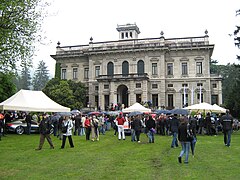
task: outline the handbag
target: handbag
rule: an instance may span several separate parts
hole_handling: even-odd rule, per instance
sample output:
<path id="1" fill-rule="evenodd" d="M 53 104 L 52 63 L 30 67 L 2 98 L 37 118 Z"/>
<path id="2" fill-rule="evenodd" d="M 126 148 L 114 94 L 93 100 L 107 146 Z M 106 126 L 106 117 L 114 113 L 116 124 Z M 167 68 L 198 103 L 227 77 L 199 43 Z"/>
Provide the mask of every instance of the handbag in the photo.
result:
<path id="1" fill-rule="evenodd" d="M 193 141 L 194 137 L 193 139 L 193 135 L 190 128 L 190 126 L 188 123 L 187 128 L 187 141 L 191 141 L 189 142 Z"/>
<path id="2" fill-rule="evenodd" d="M 194 140 L 192 139 L 194 139 L 192 134 L 189 132 L 187 134 L 187 141 L 191 141 L 190 142 Z"/>
<path id="3" fill-rule="evenodd" d="M 69 123 L 68 121 L 67 125 L 62 127 L 62 133 L 66 133 L 68 128 L 68 123 Z"/>

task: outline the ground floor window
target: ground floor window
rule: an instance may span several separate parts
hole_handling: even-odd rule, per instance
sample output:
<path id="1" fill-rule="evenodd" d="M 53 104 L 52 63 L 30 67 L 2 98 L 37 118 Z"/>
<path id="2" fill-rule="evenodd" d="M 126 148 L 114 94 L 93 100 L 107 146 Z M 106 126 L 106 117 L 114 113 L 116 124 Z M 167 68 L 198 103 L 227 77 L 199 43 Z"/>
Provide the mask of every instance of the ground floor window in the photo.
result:
<path id="1" fill-rule="evenodd" d="M 95 96 L 95 107 L 99 108 L 97 107 L 99 107 L 99 103 L 98 96 Z"/>
<path id="2" fill-rule="evenodd" d="M 173 94 L 168 94 L 168 103 L 167 101 L 168 105 L 167 103 L 168 107 L 168 108 L 172 109 L 174 107 L 173 100 Z"/>
<path id="3" fill-rule="evenodd" d="M 136 94 L 136 102 L 141 103 L 142 102 L 142 98 L 141 94 Z"/>
<path id="4" fill-rule="evenodd" d="M 211 99 L 212 104 L 217 104 L 218 106 L 218 95 L 213 95 L 212 94 Z"/>
<path id="5" fill-rule="evenodd" d="M 109 102 L 109 95 L 104 95 L 104 104 L 105 110 L 108 110 L 108 107 L 110 103 Z"/>
<path id="6" fill-rule="evenodd" d="M 198 103 L 202 103 L 203 101 L 203 94 L 201 93 L 202 94 L 198 93 L 197 96 Z"/>
<path id="7" fill-rule="evenodd" d="M 152 103 L 153 107 L 158 107 L 158 94 L 153 94 L 152 97 Z"/>

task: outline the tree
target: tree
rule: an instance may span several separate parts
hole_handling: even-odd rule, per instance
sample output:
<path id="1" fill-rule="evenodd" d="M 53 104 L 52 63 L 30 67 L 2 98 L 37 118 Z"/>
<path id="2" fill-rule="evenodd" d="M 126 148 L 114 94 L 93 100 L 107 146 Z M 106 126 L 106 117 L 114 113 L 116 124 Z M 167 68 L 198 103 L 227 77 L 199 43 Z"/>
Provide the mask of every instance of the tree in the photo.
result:
<path id="1" fill-rule="evenodd" d="M 217 65 L 216 61 L 211 61 L 210 68 L 211 73 L 221 75 L 222 79 L 222 88 L 223 102 L 223 106 L 228 109 L 230 109 L 231 113 L 235 116 L 236 116 L 240 115 L 238 113 L 240 109 L 240 97 L 238 94 L 240 93 L 238 93 L 240 89 L 239 82 L 240 73 L 240 69 L 239 65 L 233 64 L 228 63 L 227 65 Z"/>
<path id="2" fill-rule="evenodd" d="M 43 19 L 43 9 L 47 4 L 41 1 L 44 0 L 16 0 L 12 1 L 8 0 L 1 0 L 0 7 L 0 71 L 6 71 L 11 70 L 16 68 L 16 63 L 22 60 L 26 59 L 30 59 L 33 55 L 34 49 L 33 43 L 34 43 L 42 38 L 37 34 L 41 28 L 41 23 Z"/>
<path id="3" fill-rule="evenodd" d="M 0 72 L 0 94 L 1 94 L 0 98 L 0 102 L 4 101 L 5 100 L 14 94 L 15 94 L 16 90 L 16 86 L 14 85 L 13 80 L 15 76 L 11 73 L 6 73 Z"/>
<path id="4" fill-rule="evenodd" d="M 235 44 L 240 50 L 240 35 L 239 37 L 240 29 L 240 25 L 236 25 L 236 30 L 235 28 L 234 35 Z M 236 11 L 236 16 L 240 15 L 240 9 Z M 240 61 L 240 55 L 237 55 L 237 59 L 239 59 Z"/>
<path id="5" fill-rule="evenodd" d="M 42 90 L 45 86 L 49 80 L 49 70 L 48 70 L 46 65 L 44 61 L 40 61 L 38 65 L 38 67 L 34 74 L 33 81 L 32 80 L 33 89 L 36 90 Z"/>
<path id="6" fill-rule="evenodd" d="M 85 102 L 86 94 L 86 89 L 82 83 L 80 82 L 76 82 L 69 80 L 61 80 L 57 78 L 54 78 L 49 81 L 48 82 L 43 90 L 44 93 L 50 98 L 56 102 L 60 104 L 68 107 L 72 109 L 81 109 L 83 106 L 83 102 Z"/>
<path id="7" fill-rule="evenodd" d="M 62 65 L 60 63 L 56 63 L 55 66 L 55 78 L 59 78 L 60 80 L 61 76 L 61 69 L 60 65 Z"/>
<path id="8" fill-rule="evenodd" d="M 29 66 L 30 66 L 29 62 L 25 61 L 23 61 L 21 65 L 22 68 L 21 73 L 20 79 L 19 81 L 20 85 L 20 89 L 24 89 L 29 90 L 31 86 L 31 78 Z"/>

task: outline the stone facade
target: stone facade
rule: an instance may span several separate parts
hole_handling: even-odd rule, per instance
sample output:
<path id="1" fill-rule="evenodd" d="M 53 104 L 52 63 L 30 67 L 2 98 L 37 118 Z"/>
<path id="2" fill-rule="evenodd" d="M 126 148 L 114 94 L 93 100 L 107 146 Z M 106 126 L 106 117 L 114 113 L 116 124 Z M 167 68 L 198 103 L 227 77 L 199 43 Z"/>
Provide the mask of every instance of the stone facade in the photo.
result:
<path id="1" fill-rule="evenodd" d="M 91 38 L 89 44 L 76 46 L 60 46 L 60 42 L 57 47 L 56 55 L 52 55 L 56 62 L 61 64 L 61 79 L 71 79 L 85 83 L 89 90 L 88 101 L 91 107 L 99 107 L 103 110 L 108 106 L 119 103 L 126 107 L 131 105 L 136 102 L 151 102 L 154 108 L 163 107 L 170 109 L 173 108 L 181 108 L 185 106 L 201 102 L 222 104 L 222 78 L 216 75 L 210 74 L 210 59 L 214 48 L 214 44 L 209 44 L 209 38 L 206 31 L 204 36 L 197 37 L 175 38 L 165 38 L 162 31 L 160 38 L 152 38 L 138 39 L 139 29 L 136 24 L 129 24 L 116 27 L 119 33 L 119 41 L 95 42 Z"/>

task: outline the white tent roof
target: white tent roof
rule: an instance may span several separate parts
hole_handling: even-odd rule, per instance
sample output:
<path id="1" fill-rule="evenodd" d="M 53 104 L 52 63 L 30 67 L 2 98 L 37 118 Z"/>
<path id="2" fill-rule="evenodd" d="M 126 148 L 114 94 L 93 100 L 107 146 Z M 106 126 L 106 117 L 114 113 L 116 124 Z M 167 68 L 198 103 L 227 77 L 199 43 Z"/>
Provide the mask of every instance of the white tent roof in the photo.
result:
<path id="1" fill-rule="evenodd" d="M 226 113 L 226 111 L 227 109 L 221 107 L 216 104 L 213 105 L 214 109 L 213 112 Z"/>
<path id="2" fill-rule="evenodd" d="M 146 108 L 140 104 L 138 103 L 136 103 L 131 106 L 122 110 L 122 112 L 126 113 L 138 111 L 139 112 L 151 112 L 151 109 L 147 108 Z"/>
<path id="3" fill-rule="evenodd" d="M 226 113 L 226 109 L 223 108 L 215 104 L 213 105 L 203 102 L 203 103 L 196 104 L 183 108 L 186 109 L 190 110 L 205 111 L 215 112 L 222 113 Z"/>
<path id="4" fill-rule="evenodd" d="M 210 111 L 214 110 L 214 107 L 210 104 L 204 102 L 202 103 L 196 104 L 183 108 L 186 109 L 191 110 L 195 110 L 202 111 L 202 110 L 206 111 Z"/>
<path id="5" fill-rule="evenodd" d="M 41 91 L 21 90 L 19 91 L 8 99 L 0 103 L 0 109 L 5 110 L 11 110 L 26 111 L 45 112 L 69 112 L 70 110 L 70 108 L 65 107 L 57 103 L 52 100 Z"/>

